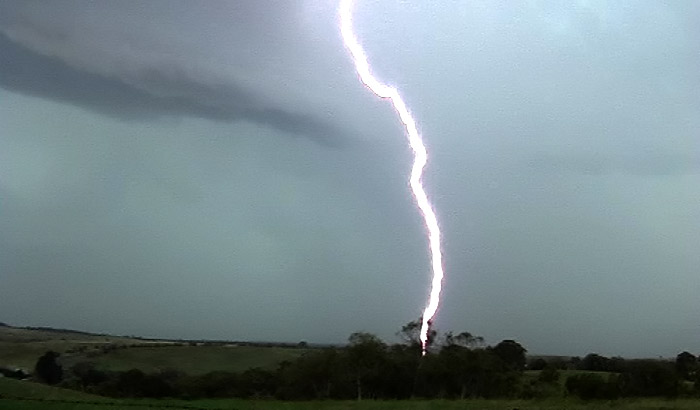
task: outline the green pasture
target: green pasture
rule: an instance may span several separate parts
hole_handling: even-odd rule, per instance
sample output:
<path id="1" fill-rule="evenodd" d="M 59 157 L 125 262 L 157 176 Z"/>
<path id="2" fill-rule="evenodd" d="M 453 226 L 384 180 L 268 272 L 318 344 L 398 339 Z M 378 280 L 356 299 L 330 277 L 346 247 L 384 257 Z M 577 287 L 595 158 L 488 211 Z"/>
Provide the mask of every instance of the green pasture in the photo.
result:
<path id="1" fill-rule="evenodd" d="M 64 332 L 54 332 L 4 327 L 0 329 L 0 366 L 11 368 L 17 367 L 31 371 L 41 355 L 50 350 L 61 353 L 60 360 L 65 369 L 80 361 L 90 361 L 103 370 L 125 371 L 136 368 L 147 373 L 168 369 L 195 375 L 215 371 L 243 371 L 252 367 L 273 368 L 283 361 L 296 359 L 308 350 L 295 348 L 206 344 L 195 345 L 175 343 L 167 341 L 155 342 L 123 337 L 103 336 Z"/>
<path id="2" fill-rule="evenodd" d="M 91 359 L 97 367 L 106 370 L 123 371 L 136 368 L 148 373 L 168 369 L 172 369 L 193 375 L 202 374 L 213 371 L 243 371 L 254 367 L 273 368 L 283 361 L 296 359 L 307 350 L 302 349 L 278 347 L 237 346 L 186 346 L 136 347 L 115 350 Z"/>
<path id="3" fill-rule="evenodd" d="M 449 401 L 441 400 L 367 401 L 335 401 L 289 402 L 258 400 L 225 399 L 209 400 L 117 400 L 49 386 L 31 382 L 0 378 L 0 410 L 86 410 L 90 409 L 105 410 L 131 410 L 150 409 L 154 410 L 197 409 L 221 410 L 226 409 L 249 410 L 435 410 L 628 410 L 700 410 L 700 400 L 686 399 L 669 400 L 655 399 L 631 399 L 603 402 L 596 401 L 588 402 L 564 398 L 541 400 L 477 400 Z"/>

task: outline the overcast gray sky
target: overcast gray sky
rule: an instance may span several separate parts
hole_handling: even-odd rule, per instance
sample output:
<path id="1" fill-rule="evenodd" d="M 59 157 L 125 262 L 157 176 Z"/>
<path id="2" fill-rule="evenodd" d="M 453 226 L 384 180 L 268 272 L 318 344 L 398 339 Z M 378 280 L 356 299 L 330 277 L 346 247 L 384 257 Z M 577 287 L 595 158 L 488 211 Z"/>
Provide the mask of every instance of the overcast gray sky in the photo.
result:
<path id="1" fill-rule="evenodd" d="M 412 158 L 394 112 L 360 85 L 338 35 L 334 1 L 52 1 L 0 0 L 0 321 L 154 337 L 341 342 L 353 331 L 370 331 L 390 341 L 401 325 L 420 316 L 430 280 L 426 239 L 407 184 Z M 442 303 L 435 324 L 439 330 L 470 331 L 492 342 L 514 337 L 533 353 L 671 356 L 683 350 L 700 352 L 700 141 L 700 3 L 692 0 L 667 2 L 569 1 L 357 1 L 354 23 L 378 76 L 400 88 L 418 121 L 431 154 L 424 179 L 443 226 L 446 276 Z"/>

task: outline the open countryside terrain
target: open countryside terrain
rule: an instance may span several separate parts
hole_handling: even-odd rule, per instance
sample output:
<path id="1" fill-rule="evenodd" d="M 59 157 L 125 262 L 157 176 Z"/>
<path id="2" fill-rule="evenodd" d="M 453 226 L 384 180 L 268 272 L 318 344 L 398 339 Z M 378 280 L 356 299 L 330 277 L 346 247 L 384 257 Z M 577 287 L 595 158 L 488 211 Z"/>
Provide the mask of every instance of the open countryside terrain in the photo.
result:
<path id="1" fill-rule="evenodd" d="M 31 370 L 39 357 L 47 351 L 52 350 L 67 356 L 74 352 L 82 351 L 84 356 L 100 352 L 104 346 L 118 346 L 131 345 L 137 343 L 144 343 L 144 341 L 133 338 L 91 334 L 77 331 L 0 326 L 0 366 L 21 368 Z"/>
<path id="2" fill-rule="evenodd" d="M 54 410 L 121 409 L 248 409 L 265 410 L 283 409 L 352 410 L 373 409 L 377 410 L 470 409 L 494 410 L 499 409 L 542 410 L 568 409 L 577 410 L 611 409 L 628 410 L 681 410 L 700 409 L 700 400 L 692 398 L 666 400 L 662 398 L 622 398 L 615 400 L 598 400 L 584 401 L 568 395 L 565 384 L 567 377 L 586 374 L 599 375 L 605 379 L 612 373 L 580 370 L 561 370 L 558 381 L 549 385 L 546 398 L 538 399 L 390 400 L 341 401 L 337 400 L 285 401 L 266 399 L 215 398 L 188 400 L 176 399 L 141 399 L 106 397 L 72 389 L 50 386 L 30 380 L 17 380 L 0 376 L 0 409 Z M 93 334 L 64 330 L 20 328 L 0 325 L 0 367 L 10 368 L 20 367 L 31 372 L 38 358 L 49 349 L 61 353 L 60 360 L 65 369 L 81 362 L 90 361 L 99 369 L 114 371 L 138 369 L 148 374 L 171 370 L 195 376 L 217 371 L 240 372 L 254 368 L 274 369 L 283 361 L 293 361 L 316 349 L 304 346 L 248 345 L 244 343 L 224 342 L 189 342 L 145 339 Z M 542 371 L 525 370 L 521 382 L 523 386 L 537 383 Z M 556 361 L 563 358 L 549 358 Z"/>
<path id="3" fill-rule="evenodd" d="M 240 371 L 255 367 L 273 368 L 283 361 L 296 359 L 307 350 L 303 348 L 253 345 L 229 342 L 186 342 L 163 340 L 149 340 L 136 338 L 93 334 L 67 330 L 34 329 L 0 326 L 0 367 L 17 368 L 31 371 L 40 356 L 50 350 L 60 353 L 62 363 L 65 368 L 83 361 L 91 361 L 98 369 L 121 371 L 132 369 L 138 369 L 147 372 L 174 370 L 193 375 L 216 371 Z"/>

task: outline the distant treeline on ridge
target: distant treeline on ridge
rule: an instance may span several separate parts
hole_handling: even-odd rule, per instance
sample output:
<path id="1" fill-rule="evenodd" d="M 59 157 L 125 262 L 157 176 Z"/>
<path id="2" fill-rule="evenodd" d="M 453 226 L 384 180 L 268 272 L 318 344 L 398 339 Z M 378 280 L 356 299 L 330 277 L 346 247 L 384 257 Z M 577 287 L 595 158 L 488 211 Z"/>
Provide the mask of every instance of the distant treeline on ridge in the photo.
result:
<path id="1" fill-rule="evenodd" d="M 146 373 L 137 369 L 125 371 L 108 371 L 100 369 L 91 361 L 80 362 L 63 371 L 58 353 L 48 352 L 37 361 L 34 377 L 43 382 L 111 397 L 138 397 L 209 398 L 217 397 L 268 398 L 287 400 L 334 399 L 481 398 L 537 398 L 567 395 L 588 399 L 615 399 L 621 397 L 657 396 L 661 397 L 700 396 L 700 372 L 697 356 L 684 351 L 674 360 L 634 360 L 590 354 L 582 358 L 528 358 L 526 349 L 514 340 L 504 340 L 493 346 L 486 346 L 483 339 L 466 332 L 455 334 L 449 332 L 439 337 L 435 331 L 430 333 L 431 352 L 422 358 L 418 334 L 420 323 L 416 321 L 406 324 L 398 334 L 403 338 L 401 343 L 387 344 L 374 335 L 367 333 L 352 333 L 346 346 L 308 348 L 304 342 L 293 346 L 309 349 L 296 359 L 282 362 L 274 369 L 254 368 L 239 372 L 216 371 L 200 375 L 192 375 L 165 369 L 155 373 Z"/>

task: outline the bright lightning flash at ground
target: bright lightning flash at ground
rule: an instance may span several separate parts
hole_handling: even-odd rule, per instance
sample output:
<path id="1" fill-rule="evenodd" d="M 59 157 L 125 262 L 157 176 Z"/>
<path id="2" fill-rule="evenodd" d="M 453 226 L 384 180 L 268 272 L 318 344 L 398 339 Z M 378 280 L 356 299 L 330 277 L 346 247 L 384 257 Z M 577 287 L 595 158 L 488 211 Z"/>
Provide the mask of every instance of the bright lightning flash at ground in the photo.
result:
<path id="1" fill-rule="evenodd" d="M 414 162 L 410 178 L 410 185 L 417 204 L 423 216 L 428 232 L 433 274 L 432 285 L 428 303 L 423 314 L 420 335 L 420 339 L 422 346 L 422 354 L 425 355 L 427 348 L 429 327 L 439 305 L 442 281 L 444 275 L 442 263 L 441 242 L 441 235 L 436 215 L 423 187 L 421 179 L 424 168 L 427 162 L 427 152 L 416 126 L 415 121 L 409 112 L 402 98 L 396 89 L 380 82 L 372 75 L 367 57 L 352 29 L 352 0 L 341 0 L 339 12 L 341 32 L 345 46 L 349 51 L 353 59 L 358 74 L 362 83 L 380 98 L 389 99 L 405 127 L 410 145 L 414 153 Z"/>

